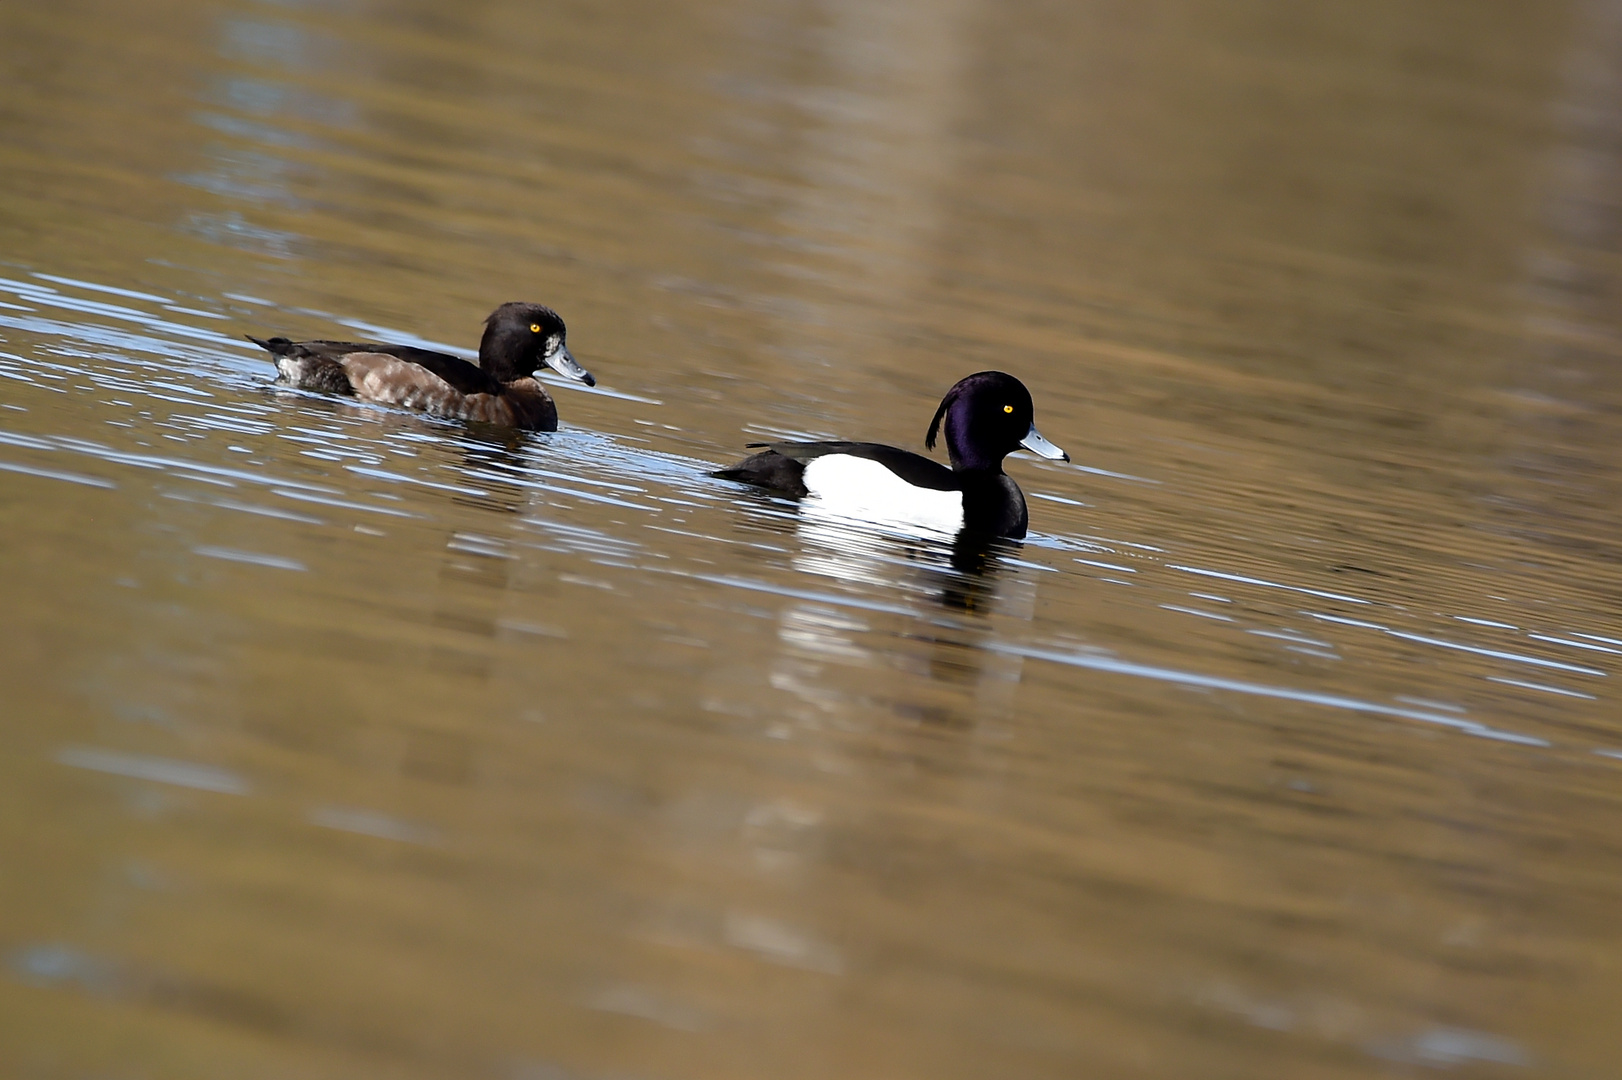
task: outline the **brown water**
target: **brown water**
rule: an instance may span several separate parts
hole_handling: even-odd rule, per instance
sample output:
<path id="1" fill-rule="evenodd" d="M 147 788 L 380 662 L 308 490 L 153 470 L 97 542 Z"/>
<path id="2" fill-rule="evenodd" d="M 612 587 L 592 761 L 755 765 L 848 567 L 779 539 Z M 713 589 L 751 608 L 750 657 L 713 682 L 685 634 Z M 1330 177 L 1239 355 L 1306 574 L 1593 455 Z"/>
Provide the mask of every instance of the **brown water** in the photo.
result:
<path id="1" fill-rule="evenodd" d="M 1622 66 L 1622 3 L 983 3 L 967 0 L 532 4 L 406 0 L 68 0 L 0 7 L 0 1073 L 45 1078 L 1359 1077 L 1397 1075 L 1612 1077 L 1622 1070 Z M 916 447 L 939 395 L 960 375 L 994 365 L 1031 385 L 1041 427 L 1076 463 L 1009 462 L 1031 500 L 1033 536 L 963 573 L 940 546 L 797 518 L 795 509 L 704 476 L 760 435 L 864 436 Z M 484 313 L 511 298 L 555 304 L 604 393 L 558 387 L 563 431 L 517 438 L 281 389 L 243 332 L 474 343 Z"/>

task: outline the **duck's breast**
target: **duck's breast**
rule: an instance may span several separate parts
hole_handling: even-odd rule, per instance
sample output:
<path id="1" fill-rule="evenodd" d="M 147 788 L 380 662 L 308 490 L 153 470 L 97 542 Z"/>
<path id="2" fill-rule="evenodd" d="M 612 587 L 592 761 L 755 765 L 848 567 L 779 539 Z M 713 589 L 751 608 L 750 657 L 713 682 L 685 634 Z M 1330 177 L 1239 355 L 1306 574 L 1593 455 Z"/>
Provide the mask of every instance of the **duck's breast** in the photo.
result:
<path id="1" fill-rule="evenodd" d="M 1027 535 L 1028 511 L 1022 491 L 1011 477 L 1001 473 L 993 475 L 981 474 L 965 478 L 964 503 L 967 528 L 979 534 L 1021 539 Z"/>
<path id="2" fill-rule="evenodd" d="M 507 384 L 500 394 L 471 394 L 466 396 L 466 411 L 462 414 L 466 419 L 521 428 L 526 430 L 555 431 L 557 427 L 557 414 L 555 405 L 543 386 L 534 378 L 521 378 Z"/>

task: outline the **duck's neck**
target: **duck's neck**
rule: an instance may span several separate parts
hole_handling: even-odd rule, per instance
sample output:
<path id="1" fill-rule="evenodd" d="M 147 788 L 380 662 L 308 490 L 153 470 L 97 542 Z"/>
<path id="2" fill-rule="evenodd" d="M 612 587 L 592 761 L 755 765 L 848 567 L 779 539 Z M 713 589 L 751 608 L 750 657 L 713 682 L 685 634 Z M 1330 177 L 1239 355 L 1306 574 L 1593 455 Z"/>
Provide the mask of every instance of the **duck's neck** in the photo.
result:
<path id="1" fill-rule="evenodd" d="M 976 477 L 994 478 L 1004 475 L 1001 457 L 981 460 L 966 460 L 954 454 L 950 456 L 953 472 L 965 478 Z"/>
<path id="2" fill-rule="evenodd" d="M 493 379 L 501 383 L 508 383 L 518 378 L 532 374 L 533 370 L 521 371 L 514 358 L 523 355 L 522 342 L 514 340 L 513 331 L 505 326 L 489 325 L 485 330 L 479 347 L 479 366 Z"/>
<path id="3" fill-rule="evenodd" d="M 948 453 L 952 468 L 957 473 L 983 473 L 994 476 L 1002 474 L 1002 463 L 1005 453 L 987 453 L 977 449 L 977 440 L 973 439 L 967 425 L 958 421 L 956 413 L 947 413 L 945 434 Z"/>

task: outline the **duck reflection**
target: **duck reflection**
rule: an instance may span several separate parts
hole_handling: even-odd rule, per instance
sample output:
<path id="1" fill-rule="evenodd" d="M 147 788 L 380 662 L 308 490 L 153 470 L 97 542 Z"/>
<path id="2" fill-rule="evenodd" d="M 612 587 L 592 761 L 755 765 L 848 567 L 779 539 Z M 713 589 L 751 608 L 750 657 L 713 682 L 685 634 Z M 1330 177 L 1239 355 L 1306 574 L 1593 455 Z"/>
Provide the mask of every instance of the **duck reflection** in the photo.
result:
<path id="1" fill-rule="evenodd" d="M 804 504 L 794 524 L 800 546 L 791 563 L 804 574 L 865 586 L 866 594 L 896 593 L 927 601 L 917 612 L 876 603 L 871 611 L 808 600 L 788 604 L 779 614 L 778 637 L 781 648 L 770 679 L 774 688 L 792 693 L 805 707 L 792 713 L 803 723 L 862 726 L 860 714 L 875 705 L 906 724 L 965 729 L 997 725 L 1009 719 L 1023 660 L 983 647 L 993 633 L 993 616 L 1029 619 L 1034 608 L 1034 582 L 1008 572 L 1013 542 L 964 536 L 901 535 L 879 532 L 851 521 L 822 515 Z"/>
<path id="2" fill-rule="evenodd" d="M 517 580 L 521 564 L 512 549 L 512 534 L 518 516 L 529 508 L 531 493 L 523 482 L 525 435 L 512 430 L 471 424 L 457 439 L 453 469 L 456 479 L 447 494 L 454 505 L 488 512 L 483 525 L 464 516 L 445 534 L 431 606 L 425 614 L 427 623 L 439 632 L 430 649 L 430 662 L 483 683 L 494 671 L 491 643 L 499 634 L 509 594 L 523 583 Z"/>
<path id="3" fill-rule="evenodd" d="M 795 525 L 802 547 L 792 562 L 798 570 L 839 580 L 890 588 L 899 587 L 912 595 L 925 596 L 948 610 L 969 614 L 990 610 L 997 594 L 997 583 L 1005 564 L 1005 556 L 1018 549 L 1016 542 L 964 532 L 955 535 L 928 533 L 907 534 L 876 531 L 870 526 L 823 512 L 815 502 L 801 503 Z"/>
<path id="4" fill-rule="evenodd" d="M 473 423 L 458 438 L 460 464 L 455 470 L 473 483 L 468 489 L 454 493 L 452 501 L 459 505 L 506 514 L 518 514 L 528 509 L 529 495 L 525 481 L 526 451 L 530 437 L 527 433 L 511 427 Z"/>

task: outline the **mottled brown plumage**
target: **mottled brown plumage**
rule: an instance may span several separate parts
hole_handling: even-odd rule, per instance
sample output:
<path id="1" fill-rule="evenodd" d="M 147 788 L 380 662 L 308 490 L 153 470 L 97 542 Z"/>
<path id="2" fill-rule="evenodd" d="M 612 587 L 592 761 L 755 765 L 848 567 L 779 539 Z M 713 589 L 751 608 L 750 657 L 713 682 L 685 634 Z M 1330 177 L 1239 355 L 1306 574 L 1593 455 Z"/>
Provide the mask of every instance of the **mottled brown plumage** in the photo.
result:
<path id="1" fill-rule="evenodd" d="M 349 395 L 364 400 L 418 410 L 437 416 L 544 431 L 557 430 L 557 412 L 551 397 L 533 374 L 542 363 L 591 386 L 596 380 L 576 362 L 565 345 L 566 327 L 554 310 L 537 304 L 507 303 L 488 317 L 477 364 L 449 354 L 409 346 L 329 341 L 294 341 L 281 337 L 254 341 L 272 353 L 283 380 L 301 389 Z"/>

